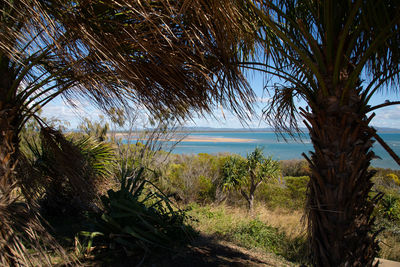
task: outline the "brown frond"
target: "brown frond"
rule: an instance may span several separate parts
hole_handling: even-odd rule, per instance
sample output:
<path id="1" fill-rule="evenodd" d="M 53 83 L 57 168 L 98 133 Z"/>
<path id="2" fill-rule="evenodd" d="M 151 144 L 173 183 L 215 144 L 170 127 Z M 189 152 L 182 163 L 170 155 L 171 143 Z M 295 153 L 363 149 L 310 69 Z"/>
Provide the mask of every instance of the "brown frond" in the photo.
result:
<path id="1" fill-rule="evenodd" d="M 41 185 L 46 189 L 47 202 L 51 204 L 52 201 L 56 207 L 58 199 L 62 197 L 65 193 L 63 189 L 66 184 L 72 189 L 70 203 L 64 203 L 77 207 L 85 209 L 89 208 L 96 199 L 96 194 L 95 181 L 94 177 L 88 177 L 88 163 L 81 151 L 72 141 L 66 139 L 64 135 L 58 131 L 50 128 L 42 128 L 41 133 L 41 139 L 44 157 L 45 157 L 46 165 L 41 167 L 45 173 L 46 183 Z"/>
<path id="2" fill-rule="evenodd" d="M 296 87 L 287 87 L 280 85 L 275 85 L 275 91 L 273 95 L 272 99 L 268 106 L 263 110 L 263 115 L 265 120 L 271 125 L 275 126 L 275 132 L 285 138 L 284 133 L 288 133 L 294 138 L 300 131 L 298 124 L 299 115 L 295 101 L 299 94 Z"/>
<path id="3" fill-rule="evenodd" d="M 248 116 L 244 110 L 251 110 L 251 105 L 254 95 L 242 73 L 238 63 L 250 53 L 255 53 L 253 34 L 257 29 L 247 5 L 241 1 L 220 0 L 216 1 L 195 0 L 177 1 L 129 1 L 125 0 L 111 1 L 60 1 L 19 0 L 6 2 L 4 9 L 6 19 L 10 26 L 5 25 L 0 43 L 1 53 L 25 65 L 28 54 L 26 48 L 40 52 L 34 58 L 42 54 L 46 54 L 38 63 L 35 70 L 53 76 L 58 86 L 55 90 L 61 90 L 68 99 L 72 95 L 88 97 L 101 107 L 122 106 L 133 103 L 141 103 L 154 114 L 166 112 L 184 116 L 192 111 L 200 113 L 209 112 L 216 103 L 231 109 L 243 118 Z M 36 76 L 32 74 L 29 80 L 34 82 Z M 34 44 L 27 44 L 31 39 L 35 39 Z M 15 29 L 16 25 L 21 25 L 21 29 Z"/>
<path id="4" fill-rule="evenodd" d="M 50 255 L 61 257 L 67 265 L 74 263 L 65 253 L 65 252 L 43 226 L 42 221 L 39 216 L 34 207 L 28 204 L 18 197 L 17 186 L 14 184 L 6 188 L 2 188 L 0 195 L 0 266 L 52 266 Z"/>

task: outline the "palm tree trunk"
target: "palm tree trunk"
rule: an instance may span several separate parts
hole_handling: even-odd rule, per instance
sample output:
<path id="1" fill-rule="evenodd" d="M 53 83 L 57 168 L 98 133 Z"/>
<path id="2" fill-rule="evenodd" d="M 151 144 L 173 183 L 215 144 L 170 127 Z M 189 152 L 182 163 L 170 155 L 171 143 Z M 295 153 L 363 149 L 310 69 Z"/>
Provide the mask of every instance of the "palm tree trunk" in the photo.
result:
<path id="1" fill-rule="evenodd" d="M 375 172 L 367 170 L 375 154 L 371 149 L 373 142 L 372 138 L 374 130 L 368 128 L 369 121 L 362 109 L 363 105 L 358 97 L 349 97 L 346 104 L 340 101 L 340 97 L 332 96 L 320 102 L 309 112 L 302 109 L 302 114 L 308 122 L 306 122 L 315 151 L 311 153 L 311 160 L 304 155 L 309 162 L 312 172 L 311 178 L 308 187 L 308 199 L 309 239 L 311 247 L 312 261 L 315 266 L 371 266 L 379 248 L 372 229 L 373 221 L 371 217 L 375 200 L 368 197 L 372 185 L 371 178 Z"/>

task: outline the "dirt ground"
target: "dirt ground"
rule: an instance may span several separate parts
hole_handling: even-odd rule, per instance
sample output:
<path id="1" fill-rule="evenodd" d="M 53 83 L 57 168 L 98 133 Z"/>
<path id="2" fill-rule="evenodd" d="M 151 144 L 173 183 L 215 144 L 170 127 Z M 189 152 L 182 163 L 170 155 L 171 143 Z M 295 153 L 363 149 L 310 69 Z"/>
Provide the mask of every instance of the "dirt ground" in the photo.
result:
<path id="1" fill-rule="evenodd" d="M 113 266 L 133 266 L 166 267 L 213 267 L 258 266 L 296 266 L 275 255 L 255 250 L 249 250 L 235 245 L 226 241 L 220 241 L 212 237 L 200 236 L 190 245 L 175 254 L 146 258 L 141 262 L 136 260 L 135 264 L 131 259 L 122 260 L 117 263 L 114 263 Z"/>

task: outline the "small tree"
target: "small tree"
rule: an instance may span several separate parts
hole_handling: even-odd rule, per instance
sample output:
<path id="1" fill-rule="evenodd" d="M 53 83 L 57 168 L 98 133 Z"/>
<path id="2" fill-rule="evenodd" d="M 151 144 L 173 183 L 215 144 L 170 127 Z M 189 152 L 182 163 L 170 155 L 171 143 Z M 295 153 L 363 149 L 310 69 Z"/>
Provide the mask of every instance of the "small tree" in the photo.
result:
<path id="1" fill-rule="evenodd" d="M 271 158 L 273 157 L 265 157 L 261 148 L 256 147 L 254 151 L 247 155 L 247 159 L 236 155 L 231 156 L 223 166 L 223 186 L 225 190 L 230 190 L 235 189 L 239 191 L 246 200 L 248 204 L 248 209 L 250 213 L 253 208 L 254 197 L 257 187 L 265 180 L 274 178 L 278 176 L 280 172 L 279 163 Z"/>

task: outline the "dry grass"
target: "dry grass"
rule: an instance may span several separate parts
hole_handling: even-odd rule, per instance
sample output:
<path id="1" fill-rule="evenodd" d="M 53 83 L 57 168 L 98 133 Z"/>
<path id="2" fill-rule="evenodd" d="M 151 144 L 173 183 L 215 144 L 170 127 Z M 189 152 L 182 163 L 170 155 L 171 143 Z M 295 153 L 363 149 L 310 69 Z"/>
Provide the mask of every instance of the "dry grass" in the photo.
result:
<path id="1" fill-rule="evenodd" d="M 302 219 L 303 217 L 303 212 L 296 210 L 289 211 L 281 208 L 271 209 L 261 205 L 256 206 L 252 215 L 250 216 L 244 207 L 236 207 L 224 205 L 215 206 L 195 207 L 194 210 L 195 214 L 194 217 L 200 221 L 193 223 L 194 228 L 200 232 L 210 235 L 222 236 L 229 235 L 230 231 L 237 228 L 242 224 L 250 221 L 250 218 L 258 219 L 267 225 L 278 228 L 281 231 L 285 233 L 287 237 L 294 239 L 295 238 L 300 237 L 306 233 L 306 229 Z M 383 231 L 378 237 L 381 241 L 380 246 L 381 250 L 379 256 L 382 258 L 396 261 L 400 261 L 400 237 L 387 231 Z"/>
<path id="2" fill-rule="evenodd" d="M 292 237 L 301 235 L 301 234 L 305 233 L 306 229 L 303 220 L 303 212 L 299 211 L 289 211 L 284 209 L 278 208 L 272 210 L 265 208 L 267 207 L 259 206 L 255 208 L 255 215 L 259 217 L 260 220 L 271 226 L 279 228 L 284 231 L 287 235 Z"/>
<path id="3" fill-rule="evenodd" d="M 254 209 L 253 213 L 250 217 L 257 218 L 266 224 L 280 229 L 286 234 L 291 237 L 299 236 L 305 232 L 305 228 L 302 222 L 303 213 L 299 211 L 290 211 L 278 208 L 272 210 L 258 204 Z M 199 231 L 206 232 L 210 234 L 218 230 L 216 226 L 217 221 L 224 217 L 224 221 L 219 222 L 224 226 L 228 225 L 235 226 L 241 222 L 249 220 L 249 215 L 246 209 L 242 207 L 235 207 L 224 205 L 220 205 L 216 206 L 210 206 L 208 211 L 214 214 L 211 218 L 211 214 L 208 219 L 203 221 L 197 225 Z"/>
<path id="4" fill-rule="evenodd" d="M 273 253 L 286 260 L 298 264 L 306 262 L 308 254 L 304 237 L 304 228 L 301 223 L 302 214 L 298 211 L 290 212 L 280 209 L 270 210 L 262 206 L 255 207 L 253 214 L 249 215 L 246 208 L 238 207 L 234 207 L 225 205 L 211 206 L 204 206 L 192 205 L 193 209 L 189 214 L 198 221 L 193 222 L 193 227 L 198 231 L 203 234 L 216 237 L 218 239 L 230 241 L 239 246 L 253 250 L 258 250 L 263 253 Z"/>
<path id="5" fill-rule="evenodd" d="M 380 235 L 377 237 L 381 240 L 380 245 L 381 250 L 379 254 L 379 257 L 395 261 L 400 261 L 400 237 L 399 235 L 395 236 L 395 235 L 385 232 Z"/>

